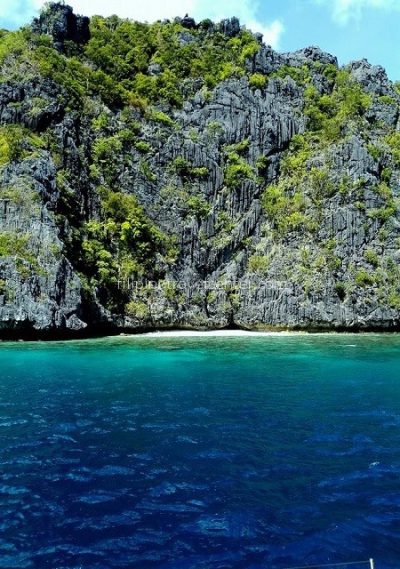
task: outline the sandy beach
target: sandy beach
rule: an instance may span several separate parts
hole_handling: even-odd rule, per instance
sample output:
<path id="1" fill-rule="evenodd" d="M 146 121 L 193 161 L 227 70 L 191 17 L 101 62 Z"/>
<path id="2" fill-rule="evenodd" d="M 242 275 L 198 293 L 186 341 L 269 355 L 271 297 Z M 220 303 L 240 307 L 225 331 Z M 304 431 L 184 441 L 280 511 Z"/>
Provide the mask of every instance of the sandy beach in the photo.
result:
<path id="1" fill-rule="evenodd" d="M 137 337 L 163 337 L 167 338 L 182 337 L 240 337 L 276 336 L 301 335 L 307 335 L 309 332 L 279 331 L 257 331 L 235 330 L 213 330 L 207 331 L 185 330 L 167 330 L 163 331 L 156 331 L 133 335 Z"/>

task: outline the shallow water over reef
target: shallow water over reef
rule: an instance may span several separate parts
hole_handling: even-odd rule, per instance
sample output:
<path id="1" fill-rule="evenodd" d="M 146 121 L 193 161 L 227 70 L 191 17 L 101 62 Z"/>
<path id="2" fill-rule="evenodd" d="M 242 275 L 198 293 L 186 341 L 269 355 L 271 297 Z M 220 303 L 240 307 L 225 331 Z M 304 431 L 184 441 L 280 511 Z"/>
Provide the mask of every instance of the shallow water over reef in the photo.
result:
<path id="1" fill-rule="evenodd" d="M 400 566 L 400 336 L 373 335 L 309 335 L 218 338 L 206 337 L 128 337 L 76 342 L 0 344 L 0 568 L 105 569 L 111 568 L 210 569 L 281 569 L 293 566 L 375 559 L 376 569 L 393 569 Z"/>

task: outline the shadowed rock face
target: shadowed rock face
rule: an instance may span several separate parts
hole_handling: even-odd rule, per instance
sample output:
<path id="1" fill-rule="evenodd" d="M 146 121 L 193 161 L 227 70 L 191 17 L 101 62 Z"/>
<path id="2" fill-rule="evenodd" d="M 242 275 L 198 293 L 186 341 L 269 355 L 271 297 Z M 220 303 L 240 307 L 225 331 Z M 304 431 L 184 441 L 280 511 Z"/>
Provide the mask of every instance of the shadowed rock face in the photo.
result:
<path id="1" fill-rule="evenodd" d="M 71 41 L 80 44 L 86 44 L 90 37 L 89 24 L 89 18 L 75 15 L 71 7 L 61 3 L 52 3 L 38 18 L 34 19 L 32 25 L 35 32 L 39 34 L 47 34 L 53 37 L 54 46 L 58 51 L 63 52 L 65 41 Z"/>
<path id="2" fill-rule="evenodd" d="M 42 138 L 37 150 L 3 165 L 0 170 L 0 252 L 3 234 L 22 240 L 0 256 L 0 335 L 70 335 L 165 327 L 213 328 L 232 326 L 247 328 L 340 329 L 399 329 L 400 285 L 399 255 L 400 229 L 399 209 L 400 165 L 393 144 L 399 129 L 399 96 L 381 67 L 354 61 L 338 74 L 336 58 L 313 47 L 282 55 L 261 44 L 259 51 L 245 60 L 247 75 L 222 81 L 208 92 L 200 78 L 178 109 L 163 105 L 146 114 L 134 109 L 135 127 L 127 126 L 123 108 L 108 107 L 94 95 L 85 108 L 70 110 L 66 88 L 51 77 L 26 75 L 25 79 L 11 77 L 0 86 L 0 124 L 25 127 Z M 110 303 L 107 286 L 94 283 L 88 256 L 81 255 L 90 236 L 86 224 L 104 222 L 101 188 L 108 183 L 114 192 L 135 197 L 149 220 L 175 245 L 172 261 L 161 248 L 151 254 L 150 267 L 140 278 L 118 275 L 118 294 L 123 290 L 124 303 Z M 32 24 L 36 33 L 52 35 L 56 49 L 63 52 L 65 40 L 83 44 L 89 39 L 88 19 L 75 16 L 69 6 L 54 4 Z M 240 33 L 239 23 L 234 18 L 208 27 L 206 33 L 222 33 L 231 38 Z M 199 40 L 194 31 L 207 27 L 187 21 L 176 39 L 185 46 Z M 110 145 L 123 138 L 104 174 L 105 157 L 95 162 L 100 140 Z M 102 250 L 99 267 L 104 271 L 117 249 Z M 150 64 L 148 74 L 157 78 L 164 70 L 158 62 Z M 107 129 L 99 134 L 98 117 L 106 117 Z M 131 128 L 141 133 L 128 137 Z M 255 85 L 261 75 L 268 79 Z M 131 285 L 139 279 L 144 286 Z M 24 245 L 28 253 L 18 252 Z"/>

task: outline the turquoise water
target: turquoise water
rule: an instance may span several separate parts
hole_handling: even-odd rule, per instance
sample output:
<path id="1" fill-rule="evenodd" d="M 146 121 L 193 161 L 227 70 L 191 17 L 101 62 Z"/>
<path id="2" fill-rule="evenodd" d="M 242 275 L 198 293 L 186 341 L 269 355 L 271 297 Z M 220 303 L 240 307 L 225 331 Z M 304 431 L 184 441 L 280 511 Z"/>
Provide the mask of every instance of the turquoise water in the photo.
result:
<path id="1" fill-rule="evenodd" d="M 299 336 L 236 338 L 121 338 L 65 343 L 20 343 L 0 345 L 0 568 L 152 568 L 173 569 L 283 568 L 297 565 L 362 560 L 374 557 L 377 569 L 395 568 L 400 566 L 400 337 L 379 335 Z"/>

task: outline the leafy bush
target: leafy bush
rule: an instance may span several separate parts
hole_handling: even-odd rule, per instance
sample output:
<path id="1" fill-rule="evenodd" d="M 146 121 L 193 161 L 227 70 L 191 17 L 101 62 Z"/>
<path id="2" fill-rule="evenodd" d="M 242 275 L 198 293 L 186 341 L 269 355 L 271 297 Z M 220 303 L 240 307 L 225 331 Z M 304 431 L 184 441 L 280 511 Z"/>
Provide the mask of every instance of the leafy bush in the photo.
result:
<path id="1" fill-rule="evenodd" d="M 376 186 L 376 190 L 377 194 L 387 202 L 389 202 L 393 200 L 393 193 L 391 189 L 385 181 L 382 181 L 382 182 L 377 185 L 379 186 Z"/>
<path id="2" fill-rule="evenodd" d="M 381 221 L 386 221 L 397 213 L 397 209 L 396 205 L 392 202 L 386 206 L 379 208 L 373 208 L 368 210 L 367 214 L 369 218 L 373 219 L 377 219 Z"/>
<path id="3" fill-rule="evenodd" d="M 119 173 L 118 164 L 123 145 L 118 135 L 115 135 L 107 137 L 102 137 L 95 140 L 92 147 L 92 157 L 96 169 L 91 171 L 96 174 L 101 173 L 106 183 L 111 186 L 115 183 Z"/>
<path id="4" fill-rule="evenodd" d="M 0 166 L 10 162 L 15 162 L 23 159 L 29 156 L 33 152 L 43 146 L 42 140 L 38 136 L 18 125 L 8 125 L 4 126 L 0 126 Z"/>
<path id="5" fill-rule="evenodd" d="M 295 135 L 290 142 L 289 151 L 283 158 L 281 162 L 281 170 L 283 176 L 287 176 L 298 182 L 305 176 L 307 163 L 311 155 L 311 146 L 305 135 Z"/>
<path id="6" fill-rule="evenodd" d="M 385 142 L 389 145 L 392 155 L 394 161 L 397 166 L 399 166 L 400 164 L 400 132 L 396 131 L 389 134 L 385 137 Z"/>
<path id="7" fill-rule="evenodd" d="M 269 258 L 265 255 L 255 254 L 250 256 L 248 262 L 248 270 L 253 273 L 260 274 L 258 275 L 263 275 L 267 274 L 270 264 Z"/>
<path id="8" fill-rule="evenodd" d="M 125 307 L 125 311 L 128 316 L 141 320 L 147 319 L 150 315 L 149 307 L 145 302 L 136 300 L 131 300 Z"/>
<path id="9" fill-rule="evenodd" d="M 318 132 L 322 140 L 328 142 L 332 142 L 338 139 L 343 129 L 347 128 L 349 121 L 355 121 L 359 119 L 370 106 L 372 101 L 371 96 L 365 93 L 361 85 L 353 79 L 348 71 L 341 69 L 335 75 L 335 84 L 331 95 L 321 94 L 312 86 L 305 90 L 305 98 L 306 104 L 304 112 L 308 119 L 308 127 L 311 131 Z"/>
<path id="10" fill-rule="evenodd" d="M 377 267 L 379 263 L 379 259 L 377 254 L 375 250 L 371 249 L 366 249 L 364 252 L 364 257 L 366 261 L 375 267 Z"/>
<path id="11" fill-rule="evenodd" d="M 250 146 L 250 140 L 247 138 L 236 143 L 229 145 L 225 148 L 225 151 L 229 159 L 230 156 L 236 154 L 242 155 L 246 153 L 248 150 Z"/>
<path id="12" fill-rule="evenodd" d="M 174 127 L 175 123 L 172 118 L 171 118 L 166 114 L 164 112 L 155 110 L 156 109 L 152 109 L 149 113 L 148 116 L 149 120 L 160 123 L 166 126 L 170 127 Z"/>
<path id="13" fill-rule="evenodd" d="M 287 65 L 282 65 L 278 70 L 271 74 L 271 77 L 279 77 L 283 79 L 289 77 L 293 79 L 297 84 L 302 85 L 306 85 L 311 82 L 310 68 L 306 65 L 298 67 Z"/>
<path id="14" fill-rule="evenodd" d="M 397 291 L 392 291 L 388 294 L 387 301 L 390 307 L 396 309 L 396 310 L 400 310 L 400 293 Z"/>
<path id="15" fill-rule="evenodd" d="M 315 231 L 315 221 L 304 213 L 305 207 L 304 196 L 299 192 L 289 195 L 285 189 L 284 183 L 281 184 L 268 186 L 264 191 L 261 197 L 261 204 L 264 212 L 271 221 L 276 231 L 280 234 L 285 234 L 288 230 L 292 231 L 300 229 L 307 231 Z"/>
<path id="16" fill-rule="evenodd" d="M 141 140 L 139 140 L 135 142 L 134 145 L 137 150 L 142 153 L 148 153 L 150 152 L 152 148 L 150 144 L 145 141 Z"/>
<path id="17" fill-rule="evenodd" d="M 227 163 L 224 172 L 224 180 L 227 187 L 233 189 L 239 187 L 242 182 L 247 179 L 250 180 L 255 180 L 255 173 L 254 168 L 241 157 L 238 152 L 243 153 L 249 144 L 248 139 L 230 147 L 227 156 Z"/>
<path id="18" fill-rule="evenodd" d="M 249 76 L 249 84 L 251 88 L 258 89 L 263 89 L 266 85 L 268 81 L 267 77 L 266 76 L 259 73 L 255 73 Z"/>
<path id="19" fill-rule="evenodd" d="M 23 58 L 29 61 L 29 51 L 27 39 L 25 34 L 23 30 L 12 32 L 3 32 L 0 37 L 0 65 L 4 64 L 8 58 Z"/>
<path id="20" fill-rule="evenodd" d="M 307 178 L 309 182 L 312 191 L 315 198 L 320 199 L 330 197 L 335 193 L 337 189 L 332 181 L 329 176 L 329 172 L 325 169 L 313 167 L 310 171 Z"/>
<path id="21" fill-rule="evenodd" d="M 209 203 L 203 199 L 197 196 L 193 196 L 188 199 L 187 204 L 190 213 L 200 219 L 202 219 L 208 216 L 211 208 Z"/>
<path id="22" fill-rule="evenodd" d="M 254 179 L 254 174 L 253 170 L 250 165 L 249 165 L 243 161 L 236 161 L 238 162 L 228 163 L 225 170 L 225 176 L 224 180 L 228 188 L 237 188 L 244 180 L 249 179 Z"/>
<path id="23" fill-rule="evenodd" d="M 377 161 L 381 158 L 382 154 L 382 149 L 379 147 L 372 144 L 368 144 L 367 146 L 368 152 L 373 158 L 376 162 Z"/>
<path id="24" fill-rule="evenodd" d="M 374 276 L 368 272 L 364 269 L 361 269 L 356 273 L 355 278 L 355 284 L 358 286 L 365 287 L 363 286 L 373 285 L 375 282 Z"/>
<path id="25" fill-rule="evenodd" d="M 156 274 L 154 259 L 157 253 L 168 255 L 171 251 L 171 247 L 163 233 L 151 222 L 134 196 L 113 191 L 103 188 L 99 189 L 102 202 L 102 216 L 100 220 L 92 220 L 86 223 L 83 229 L 84 237 L 82 242 L 81 265 L 92 287 L 100 287 L 100 292 L 103 296 L 102 300 L 112 309 L 122 310 L 126 300 L 126 294 L 130 291 L 124 290 L 124 284 L 128 278 L 139 278 L 146 274 Z"/>
<path id="26" fill-rule="evenodd" d="M 0 258 L 9 257 L 19 257 L 22 259 L 27 259 L 32 257 L 32 255 L 28 248 L 30 236 L 29 234 L 24 235 L 20 235 L 13 231 L 4 231 L 0 233 Z"/>
<path id="27" fill-rule="evenodd" d="M 378 98 L 380 103 L 392 105 L 397 105 L 397 100 L 392 97 L 388 95 L 383 95 Z"/>
<path id="28" fill-rule="evenodd" d="M 345 299 L 346 295 L 346 287 L 344 283 L 342 282 L 336 282 L 335 285 L 335 289 L 336 293 L 341 301 L 342 301 Z"/>
<path id="29" fill-rule="evenodd" d="M 21 234 L 14 231 L 2 231 L 0 234 L 0 259 L 5 258 L 13 258 L 15 262 L 17 270 L 23 278 L 28 278 L 33 271 L 37 274 L 42 274 L 43 270 L 39 264 L 37 254 L 32 249 L 30 245 L 31 235 L 28 233 Z"/>
<path id="30" fill-rule="evenodd" d="M 182 176 L 186 176 L 189 172 L 191 166 L 187 160 L 181 156 L 177 156 L 173 161 L 171 165 L 173 170 L 179 175 Z"/>
<path id="31" fill-rule="evenodd" d="M 22 158 L 23 152 L 23 145 L 24 137 L 22 128 L 14 126 L 12 127 L 8 126 L 6 127 L 0 127 L 0 165 L 2 165 L 12 161 L 16 161 Z"/>
<path id="32" fill-rule="evenodd" d="M 283 215 L 287 208 L 288 204 L 288 199 L 284 191 L 280 186 L 274 185 L 270 185 L 265 190 L 262 195 L 261 203 L 264 211 L 267 216 L 273 220 L 276 221 Z"/>
<path id="33" fill-rule="evenodd" d="M 147 180 L 151 182 L 155 182 L 157 179 L 156 173 L 152 170 L 150 164 L 145 160 L 143 158 L 140 162 L 139 167 L 139 171 L 144 175 Z"/>
<path id="34" fill-rule="evenodd" d="M 209 170 L 206 166 L 203 166 L 199 167 L 194 167 L 190 169 L 190 175 L 194 177 L 194 178 L 205 179 L 209 176 Z"/>
<path id="35" fill-rule="evenodd" d="M 269 164 L 269 160 L 267 156 L 261 155 L 263 156 L 259 156 L 256 161 L 256 167 L 259 173 L 261 174 L 265 174 Z"/>

